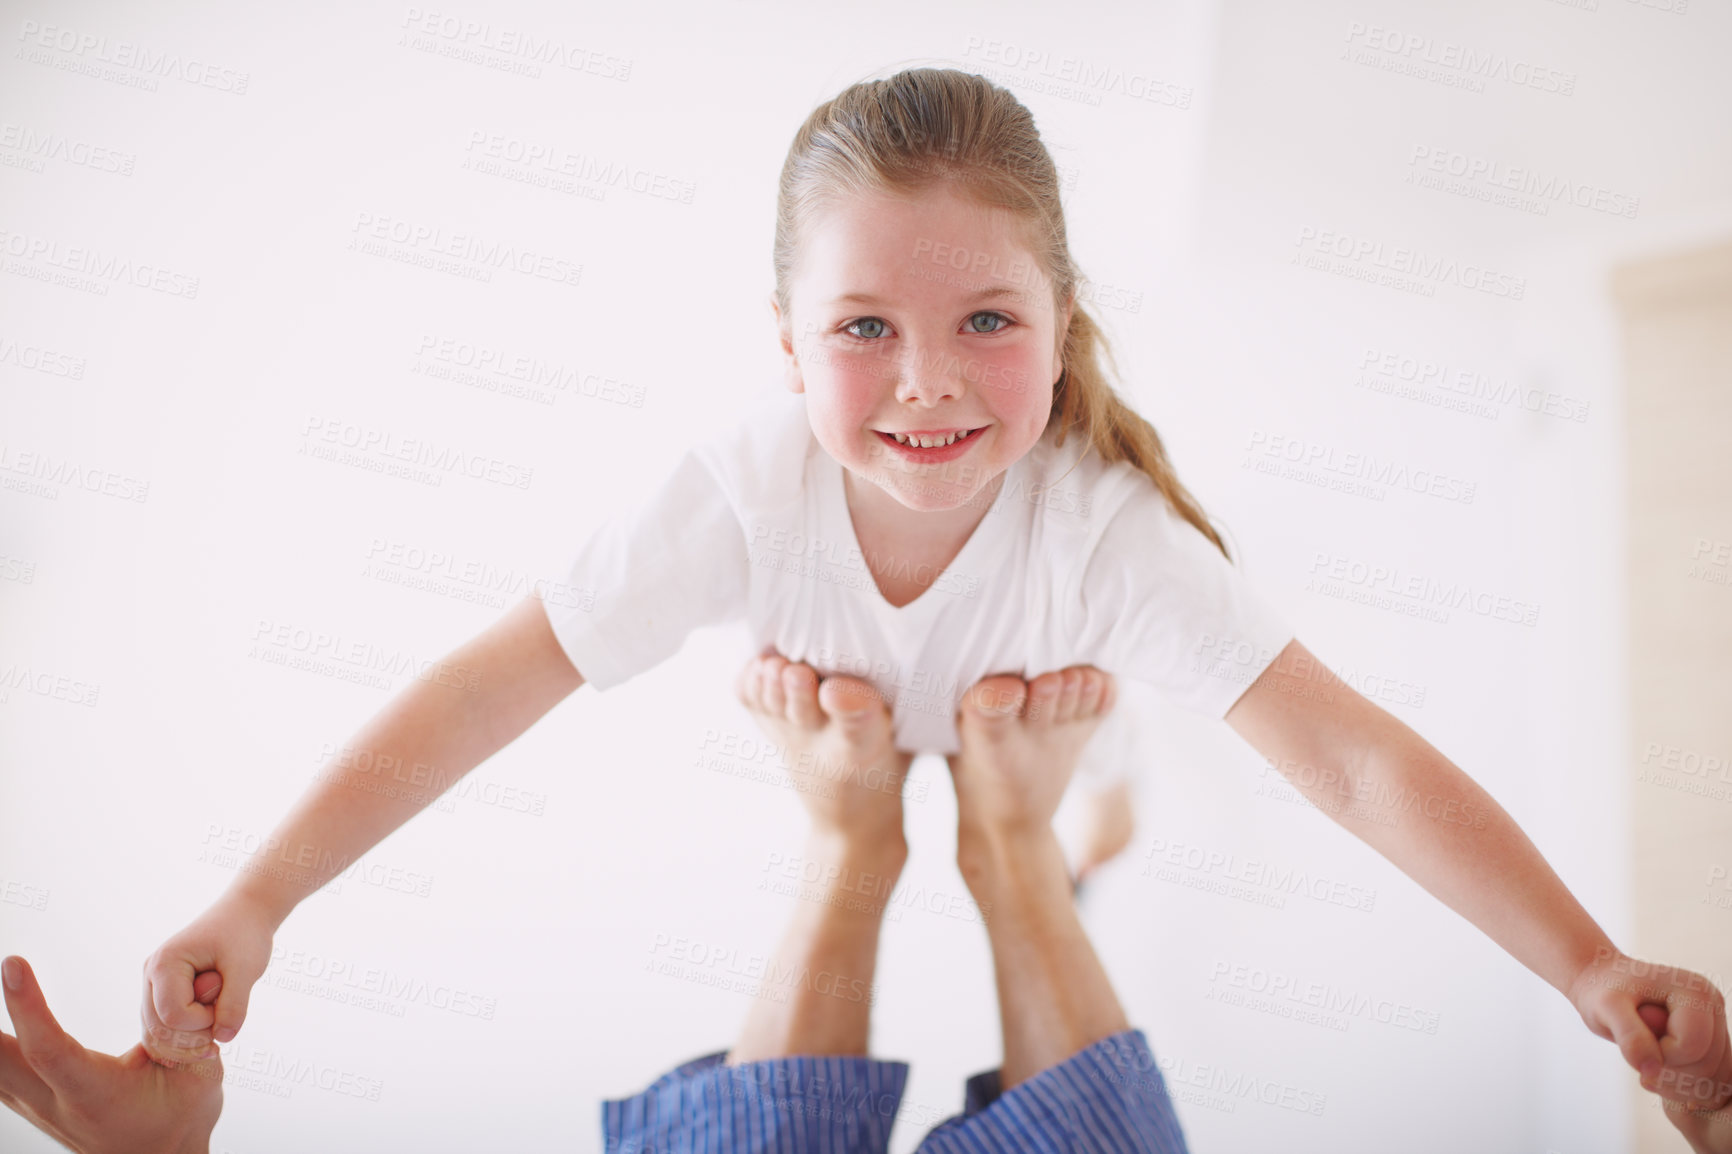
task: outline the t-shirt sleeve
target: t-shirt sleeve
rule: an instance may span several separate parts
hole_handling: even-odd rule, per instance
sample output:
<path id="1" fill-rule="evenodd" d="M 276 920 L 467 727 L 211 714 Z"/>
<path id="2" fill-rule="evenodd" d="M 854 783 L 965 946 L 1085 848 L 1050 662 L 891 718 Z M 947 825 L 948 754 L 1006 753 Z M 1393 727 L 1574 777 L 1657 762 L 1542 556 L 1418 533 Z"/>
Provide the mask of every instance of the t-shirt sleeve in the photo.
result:
<path id="1" fill-rule="evenodd" d="M 674 655 L 694 628 L 744 617 L 747 593 L 747 555 L 741 523 L 718 480 L 697 449 L 689 451 L 645 501 L 606 520 L 577 551 L 566 582 L 577 595 L 563 604 L 543 601 L 557 641 L 587 683 L 606 691 Z"/>
<path id="2" fill-rule="evenodd" d="M 1112 516 L 1084 566 L 1080 580 L 1081 632 L 1094 651 L 1110 654 L 1110 668 L 1147 683 L 1187 708 L 1219 720 L 1295 636 L 1284 617 L 1244 579 L 1239 570 L 1151 484 L 1141 485 Z"/>

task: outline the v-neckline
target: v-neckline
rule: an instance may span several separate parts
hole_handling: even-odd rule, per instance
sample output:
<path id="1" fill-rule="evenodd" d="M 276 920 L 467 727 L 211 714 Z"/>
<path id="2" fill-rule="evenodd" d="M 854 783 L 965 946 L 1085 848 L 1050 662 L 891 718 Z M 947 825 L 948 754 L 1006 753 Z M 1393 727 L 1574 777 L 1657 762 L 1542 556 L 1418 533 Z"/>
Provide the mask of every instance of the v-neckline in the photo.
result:
<path id="1" fill-rule="evenodd" d="M 818 449 L 825 463 L 822 469 L 825 479 L 830 516 L 838 520 L 846 542 L 861 560 L 865 570 L 866 586 L 862 592 L 871 602 L 878 615 L 898 624 L 926 621 L 949 599 L 938 595 L 936 587 L 945 575 L 954 573 L 966 578 L 972 574 L 964 563 L 973 561 L 978 569 L 983 554 L 995 543 L 1006 536 L 1005 527 L 994 522 L 1004 511 L 1007 493 L 1016 481 L 1023 459 L 1019 459 L 1006 469 L 998 493 L 957 554 L 913 600 L 901 606 L 891 604 L 880 589 L 869 559 L 859 540 L 846 497 L 845 468 L 825 451 Z"/>

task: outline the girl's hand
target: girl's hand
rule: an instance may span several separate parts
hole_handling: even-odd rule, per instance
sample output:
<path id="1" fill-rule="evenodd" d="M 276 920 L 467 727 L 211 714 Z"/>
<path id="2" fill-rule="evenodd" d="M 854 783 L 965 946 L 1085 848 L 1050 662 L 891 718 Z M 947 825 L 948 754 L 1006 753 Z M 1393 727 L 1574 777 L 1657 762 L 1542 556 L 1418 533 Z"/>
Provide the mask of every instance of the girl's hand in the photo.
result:
<path id="1" fill-rule="evenodd" d="M 1641 1085 L 1668 1101 L 1699 1110 L 1720 1110 L 1732 1102 L 1732 1042 L 1729 1038 L 1723 994 L 1709 980 L 1690 971 L 1638 960 L 1604 947 L 1594 961 L 1584 968 L 1571 986 L 1570 998 L 1587 1027 L 1597 1035 L 1615 1041 L 1626 1061 L 1641 1074 Z"/>
<path id="2" fill-rule="evenodd" d="M 242 897 L 227 895 L 160 947 L 145 961 L 142 1018 L 144 1051 L 156 1062 L 169 1066 L 195 1061 L 215 1053 L 213 1042 L 227 1042 L 235 1036 L 245 1019 L 250 991 L 270 962 L 274 925 L 263 911 Z"/>

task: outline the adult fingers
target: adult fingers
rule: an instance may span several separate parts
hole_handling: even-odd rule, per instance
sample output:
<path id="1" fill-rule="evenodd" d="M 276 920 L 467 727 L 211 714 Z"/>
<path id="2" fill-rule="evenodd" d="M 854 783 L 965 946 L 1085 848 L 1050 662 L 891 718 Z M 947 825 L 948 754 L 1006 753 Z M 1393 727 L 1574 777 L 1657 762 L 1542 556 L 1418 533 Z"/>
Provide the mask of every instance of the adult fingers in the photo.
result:
<path id="1" fill-rule="evenodd" d="M 195 976 L 193 987 L 195 1001 L 209 1006 L 219 995 L 223 986 L 222 974 L 215 970 L 205 970 Z"/>
<path id="2" fill-rule="evenodd" d="M 1732 1138 L 1717 1147 L 1711 1143 L 1715 1135 L 1711 1131 L 1716 1127 L 1732 1127 L 1732 1118 L 1721 1114 L 1706 1114 L 1693 1111 L 1681 1103 L 1662 1100 L 1662 1107 L 1667 1117 L 1686 1139 L 1696 1154 L 1713 1154 L 1714 1151 L 1732 1149 Z"/>
<path id="3" fill-rule="evenodd" d="M 215 1015 L 212 1033 L 215 1041 L 225 1043 L 233 1039 L 243 1024 L 249 1006 L 251 983 L 240 981 L 226 983 L 217 971 L 206 971 L 198 976 L 194 984 L 195 994 L 200 1002 L 215 1001 Z"/>
<path id="4" fill-rule="evenodd" d="M 31 968 L 21 957 L 11 956 L 0 962 L 0 984 L 4 990 L 4 1000 L 15 1031 L 19 1053 L 30 1069 L 54 1092 L 80 1089 L 83 1072 L 79 1066 L 86 1050 L 63 1030 L 49 1009 Z"/>
<path id="5" fill-rule="evenodd" d="M 0 1031 L 0 1101 L 16 1112 L 43 1116 L 53 1099 L 53 1092 L 27 1062 L 17 1040 Z"/>
<path id="6" fill-rule="evenodd" d="M 1715 1007 L 1698 993 L 1675 989 L 1669 992 L 1667 1003 L 1668 1013 L 1665 1036 L 1659 1042 L 1667 1066 L 1691 1066 L 1709 1057 L 1722 1029 Z"/>
<path id="7" fill-rule="evenodd" d="M 1614 999 L 1604 1006 L 1604 1024 L 1610 1029 L 1612 1038 L 1626 1062 L 1641 1074 L 1643 1087 L 1653 1092 L 1656 1088 L 1654 1082 L 1664 1064 L 1660 1042 L 1633 1005 Z"/>

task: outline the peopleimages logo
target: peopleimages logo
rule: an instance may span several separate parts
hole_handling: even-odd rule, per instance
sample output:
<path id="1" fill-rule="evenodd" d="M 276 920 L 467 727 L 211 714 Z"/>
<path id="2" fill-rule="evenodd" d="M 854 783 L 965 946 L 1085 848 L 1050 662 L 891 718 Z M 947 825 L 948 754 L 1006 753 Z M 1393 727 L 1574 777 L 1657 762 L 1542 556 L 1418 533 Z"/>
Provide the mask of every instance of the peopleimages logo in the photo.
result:
<path id="1" fill-rule="evenodd" d="M 55 238 L 0 229 L 0 253 L 29 263 L 13 271 L 34 267 L 46 275 L 49 268 L 62 270 L 63 275 L 92 278 L 91 283 L 105 294 L 108 284 L 125 284 L 188 300 L 198 298 L 200 279 L 187 273 L 149 262 L 138 262 L 116 253 L 85 245 L 68 245 Z"/>
<path id="2" fill-rule="evenodd" d="M 529 67 L 531 75 L 540 75 L 535 65 L 548 64 L 618 82 L 629 82 L 633 60 L 514 26 L 461 17 L 452 13 L 407 6 L 400 26 L 417 39 L 411 46 L 421 48 L 421 38 L 431 45 L 475 53 L 479 63 L 486 53 Z"/>
<path id="3" fill-rule="evenodd" d="M 420 438 L 401 436 L 392 431 L 365 426 L 337 418 L 312 415 L 303 422 L 301 454 L 351 464 L 364 465 L 370 458 L 375 471 L 386 471 L 389 466 L 421 480 L 431 479 L 436 484 L 452 473 L 526 490 L 532 482 L 534 468 Z"/>
<path id="4" fill-rule="evenodd" d="M 333 632 L 260 617 L 255 627 L 249 656 L 272 663 L 318 672 L 327 667 L 345 667 L 379 688 L 391 688 L 389 678 L 407 675 L 443 687 L 475 691 L 481 687 L 480 671 L 441 660 L 422 659 L 413 653 Z"/>
<path id="5" fill-rule="evenodd" d="M 1500 406 L 1579 423 L 1587 420 L 1591 401 L 1532 387 L 1506 376 L 1499 377 L 1476 368 L 1453 365 L 1439 358 L 1424 357 L 1366 346 L 1359 360 L 1360 375 L 1355 384 L 1379 392 L 1393 392 L 1496 421 Z"/>
<path id="6" fill-rule="evenodd" d="M 1174 83 L 1150 71 L 1130 70 L 1081 58 L 1023 46 L 1010 42 L 969 35 L 962 55 L 1000 67 L 977 69 L 1007 87 L 1030 87 L 1059 97 L 1099 105 L 1107 93 L 1179 109 L 1190 109 L 1195 94 L 1191 86 Z"/>
<path id="7" fill-rule="evenodd" d="M 1481 91 L 1486 80 L 1499 81 L 1558 95 L 1573 95 L 1577 76 L 1573 73 L 1540 66 L 1502 52 L 1480 50 L 1447 40 L 1439 40 L 1431 36 L 1349 20 L 1345 40 L 1351 48 L 1382 54 L 1382 61 L 1402 64 L 1424 78 L 1433 78 L 1422 71 L 1427 69 L 1471 82 Z M 1356 63 L 1376 62 L 1377 56 L 1362 60 L 1355 57 Z"/>
<path id="8" fill-rule="evenodd" d="M 132 176 L 137 160 L 136 155 L 49 130 L 45 131 L 11 122 L 0 123 L 0 150 L 18 153 L 32 171 L 43 172 L 47 160 L 55 160 L 94 171 L 124 176 Z"/>
<path id="9" fill-rule="evenodd" d="M 1285 896 L 1299 896 L 1367 913 L 1373 912 L 1378 891 L 1311 873 L 1307 870 L 1258 859 L 1246 859 L 1230 852 L 1156 838 L 1146 856 L 1145 876 L 1276 908 L 1283 908 Z"/>
<path id="10" fill-rule="evenodd" d="M 1409 182 L 1429 176 L 1458 178 L 1464 185 L 1506 192 L 1516 196 L 1533 198 L 1541 216 L 1548 214 L 1549 204 L 1562 201 L 1579 208 L 1632 219 L 1637 216 L 1640 199 L 1585 182 L 1576 182 L 1524 166 L 1513 166 L 1498 160 L 1441 147 L 1414 145 L 1409 156 Z M 1445 191 L 1457 191 L 1448 185 L 1432 184 Z M 1528 207 L 1524 202 L 1513 201 L 1511 207 Z"/>
<path id="11" fill-rule="evenodd" d="M 57 25 L 44 25 L 34 20 L 22 20 L 17 39 L 29 48 L 47 49 L 67 54 L 86 67 L 108 65 L 137 72 L 141 81 L 148 79 L 152 91 L 156 79 L 176 79 L 192 85 L 238 95 L 246 95 L 250 74 L 170 51 Z"/>
<path id="12" fill-rule="evenodd" d="M 1218 959 L 1212 967 L 1208 999 L 1239 1005 L 1292 1018 L 1302 1008 L 1318 1012 L 1314 1024 L 1345 1030 L 1349 1018 L 1359 1018 L 1398 1028 L 1433 1035 L 1437 1034 L 1441 1016 L 1435 1011 L 1415 1007 L 1406 1003 L 1325 982 L 1304 979 L 1292 974 Z M 1258 1004 L 1251 999 L 1264 998 L 1268 1004 Z"/>
<path id="13" fill-rule="evenodd" d="M 1437 284 L 1451 285 L 1517 302 L 1525 298 L 1526 278 L 1486 268 L 1481 265 L 1427 253 L 1404 245 L 1386 246 L 1384 242 L 1333 230 L 1302 226 L 1295 243 L 1297 247 L 1292 263 L 1365 279 L 1400 278 L 1391 282 L 1391 287 L 1412 286 L 1434 292 Z M 1332 259 L 1343 263 L 1341 268 L 1322 268 L 1315 263 Z"/>
<path id="14" fill-rule="evenodd" d="M 1478 483 L 1433 470 L 1410 467 L 1405 463 L 1358 451 L 1342 451 L 1331 445 L 1254 428 L 1250 433 L 1244 467 L 1255 467 L 1258 471 L 1299 480 L 1317 479 L 1329 487 L 1382 501 L 1387 488 L 1402 489 L 1448 501 L 1473 503 Z"/>
<path id="15" fill-rule="evenodd" d="M 1314 552 L 1306 589 L 1422 617 L 1448 621 L 1448 610 L 1463 609 L 1481 617 L 1528 626 L 1536 626 L 1541 606 L 1462 581 L 1445 581 L 1423 574 L 1405 571 L 1400 566 L 1369 563 L 1358 559 L 1319 550 Z"/>
<path id="16" fill-rule="evenodd" d="M 373 1008 L 360 1000 L 369 995 L 390 1006 L 393 1016 L 402 1016 L 402 1006 L 412 1003 L 465 1016 L 493 1021 L 497 1010 L 497 998 L 447 984 L 430 982 L 418 976 L 401 974 L 384 967 L 365 965 L 312 952 L 294 951 L 275 945 L 268 970 L 278 986 L 347 1003 L 352 997 L 366 1008 Z"/>
<path id="17" fill-rule="evenodd" d="M 446 272 L 458 267 L 487 281 L 494 270 L 510 271 L 550 282 L 573 286 L 580 284 L 584 265 L 557 256 L 486 238 L 473 233 L 457 233 L 406 219 L 359 211 L 351 231 L 348 248 L 373 255 L 386 256 Z"/>

